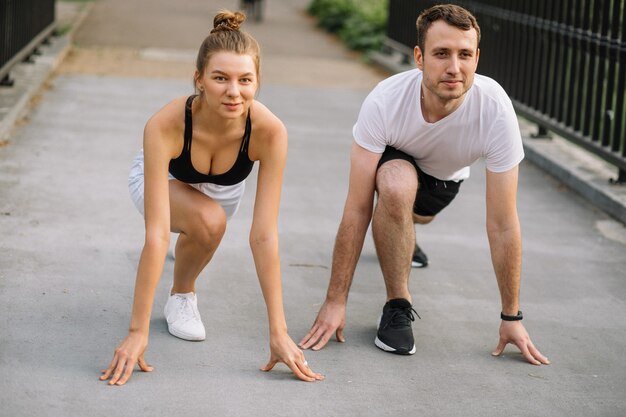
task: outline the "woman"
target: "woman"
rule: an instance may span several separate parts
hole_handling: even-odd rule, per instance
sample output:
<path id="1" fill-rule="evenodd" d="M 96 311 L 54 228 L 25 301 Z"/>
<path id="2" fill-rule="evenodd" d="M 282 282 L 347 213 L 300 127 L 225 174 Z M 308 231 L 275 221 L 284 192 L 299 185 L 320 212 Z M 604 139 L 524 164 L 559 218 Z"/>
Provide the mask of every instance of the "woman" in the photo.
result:
<path id="1" fill-rule="evenodd" d="M 150 316 L 155 290 L 162 271 L 169 244 L 170 231 L 180 233 L 175 248 L 174 280 L 165 308 L 169 333 L 186 340 L 204 340 L 205 332 L 198 310 L 194 284 L 199 274 L 211 259 L 224 234 L 227 221 L 237 210 L 244 190 L 244 181 L 252 169 L 254 161 L 259 161 L 257 190 L 250 236 L 250 244 L 258 276 L 268 312 L 270 336 L 270 360 L 262 370 L 269 372 L 277 362 L 284 362 L 298 378 L 309 382 L 323 378 L 309 368 L 302 352 L 288 335 L 283 309 L 277 226 L 280 194 L 287 149 L 287 133 L 283 123 L 255 98 L 259 83 L 259 46 L 251 36 L 238 29 L 246 16 L 237 12 L 222 11 L 214 17 L 214 28 L 200 47 L 194 79 L 198 95 L 176 99 L 152 116 L 145 126 L 143 149 L 135 160 L 129 179 L 129 188 L 136 206 L 145 217 L 146 237 L 138 268 L 129 333 L 116 349 L 111 363 L 100 378 L 121 386 L 128 381 L 137 362 L 142 372 L 154 370 L 145 362 L 144 355 L 148 342 Z"/>

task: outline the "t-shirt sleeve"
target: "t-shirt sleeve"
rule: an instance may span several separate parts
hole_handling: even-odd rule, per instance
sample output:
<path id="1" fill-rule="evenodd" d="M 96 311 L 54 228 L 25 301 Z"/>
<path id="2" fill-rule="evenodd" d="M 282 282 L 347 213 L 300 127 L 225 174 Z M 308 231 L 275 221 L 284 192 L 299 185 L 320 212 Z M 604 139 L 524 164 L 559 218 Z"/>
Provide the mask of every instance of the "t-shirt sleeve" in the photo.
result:
<path id="1" fill-rule="evenodd" d="M 524 157 L 524 152 L 518 120 L 511 102 L 507 99 L 503 105 L 495 122 L 490 131 L 488 146 L 486 153 L 485 160 L 486 168 L 492 172 L 506 172 L 520 163 Z"/>
<path id="2" fill-rule="evenodd" d="M 381 111 L 380 102 L 375 89 L 367 97 L 362 104 L 357 121 L 353 128 L 353 135 L 356 143 L 365 149 L 375 153 L 383 153 L 385 149 L 387 140 L 386 141 L 387 134 L 383 114 Z"/>

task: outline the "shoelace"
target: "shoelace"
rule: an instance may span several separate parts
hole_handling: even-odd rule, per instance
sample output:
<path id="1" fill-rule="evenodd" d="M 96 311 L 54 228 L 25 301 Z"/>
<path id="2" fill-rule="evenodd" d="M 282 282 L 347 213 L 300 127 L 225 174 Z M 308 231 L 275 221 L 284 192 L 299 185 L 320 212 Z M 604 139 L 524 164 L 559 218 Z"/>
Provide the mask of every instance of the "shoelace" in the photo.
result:
<path id="1" fill-rule="evenodd" d="M 413 312 L 420 320 L 421 318 L 417 312 L 411 307 L 404 308 L 395 308 L 392 310 L 391 317 L 383 327 L 384 328 L 390 327 L 395 328 L 403 327 L 408 325 L 410 326 L 411 322 L 415 321 L 415 315 L 414 317 Z"/>
<path id="2" fill-rule="evenodd" d="M 194 319 L 198 319 L 196 312 L 191 302 L 190 298 L 176 294 L 175 296 L 180 300 L 179 310 L 180 318 L 184 321 L 188 321 Z"/>

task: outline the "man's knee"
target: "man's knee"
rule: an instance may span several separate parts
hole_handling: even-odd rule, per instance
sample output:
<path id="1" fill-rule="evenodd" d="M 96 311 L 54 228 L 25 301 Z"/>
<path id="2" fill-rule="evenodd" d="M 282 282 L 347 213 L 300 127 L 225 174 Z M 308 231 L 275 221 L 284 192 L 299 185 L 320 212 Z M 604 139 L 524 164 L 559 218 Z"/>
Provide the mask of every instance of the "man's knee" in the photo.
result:
<path id="1" fill-rule="evenodd" d="M 384 163 L 378 170 L 376 177 L 376 188 L 378 195 L 379 202 L 381 202 L 392 207 L 405 208 L 412 207 L 416 195 L 418 183 L 416 173 L 414 168 L 409 162 L 401 160 L 395 160 Z"/>
<path id="2" fill-rule="evenodd" d="M 434 220 L 435 216 L 436 215 L 428 216 L 424 216 L 413 213 L 413 221 L 415 224 L 419 224 L 423 225 L 428 224 Z"/>

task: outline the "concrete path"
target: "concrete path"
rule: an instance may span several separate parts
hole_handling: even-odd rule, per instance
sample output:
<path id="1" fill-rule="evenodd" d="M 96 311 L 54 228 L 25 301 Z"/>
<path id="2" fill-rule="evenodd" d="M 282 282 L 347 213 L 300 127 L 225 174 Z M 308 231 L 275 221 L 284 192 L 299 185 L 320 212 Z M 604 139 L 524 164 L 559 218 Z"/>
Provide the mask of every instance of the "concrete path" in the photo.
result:
<path id="1" fill-rule="evenodd" d="M 625 228 L 588 204 L 529 163 L 522 163 L 519 198 L 524 244 L 522 306 L 533 341 L 552 360 L 551 366 L 531 367 L 510 347 L 500 359 L 489 355 L 497 341 L 499 299 L 484 230 L 484 167 L 477 163 L 456 202 L 432 224 L 418 229 L 418 240 L 433 262 L 426 270 L 413 270 L 410 283 L 415 306 L 422 319 L 413 324 L 419 351 L 412 357 L 397 357 L 374 347 L 375 325 L 384 301 L 384 286 L 370 236 L 366 241 L 350 295 L 345 344 L 331 342 L 322 352 L 305 352 L 312 369 L 326 374 L 326 381 L 310 384 L 298 382 L 282 364 L 269 374 L 258 371 L 268 358 L 266 315 L 247 242 L 256 180 L 251 176 L 241 210 L 229 225 L 223 244 L 198 281 L 199 306 L 207 328 L 208 340 L 195 344 L 169 336 L 162 311 L 174 264 L 168 260 L 155 300 L 147 360 L 157 368 L 152 374 L 136 373 L 125 387 L 110 387 L 97 379 L 128 327 L 135 273 L 143 238 L 143 223 L 128 197 L 126 178 L 131 159 L 141 145 L 142 129 L 148 117 L 173 97 L 191 93 L 191 74 L 182 70 L 207 27 L 202 15 L 210 17 L 218 6 L 234 7 L 235 1 L 188 0 L 177 2 L 100 0 L 75 37 L 79 47 L 70 55 L 23 126 L 17 128 L 0 152 L 0 354 L 0 416 L 432 416 L 625 416 L 626 338 L 626 233 Z M 264 47 L 264 84 L 259 98 L 286 123 L 291 137 L 281 213 L 280 230 L 285 305 L 291 336 L 297 341 L 307 332 L 324 297 L 330 269 L 332 247 L 346 193 L 351 129 L 364 96 L 382 74 L 361 63 L 304 15 L 305 0 L 269 0 L 267 21 L 249 27 Z M 86 69 L 81 60 L 101 53 L 104 71 Z M 171 72 L 141 76 L 139 68 L 161 65 Z M 109 63 L 110 53 L 120 53 L 116 66 Z"/>

